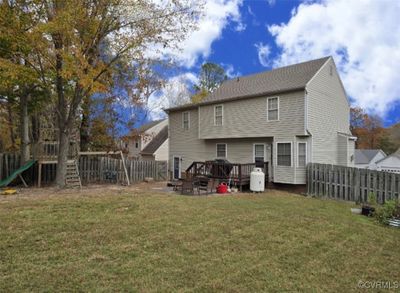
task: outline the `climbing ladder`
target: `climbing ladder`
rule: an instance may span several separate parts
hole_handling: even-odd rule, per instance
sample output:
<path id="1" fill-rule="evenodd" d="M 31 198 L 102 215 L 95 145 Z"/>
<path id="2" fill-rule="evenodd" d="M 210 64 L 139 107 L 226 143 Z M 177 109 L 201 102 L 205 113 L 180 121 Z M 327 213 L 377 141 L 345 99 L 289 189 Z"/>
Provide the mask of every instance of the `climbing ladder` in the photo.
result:
<path id="1" fill-rule="evenodd" d="M 71 161 L 73 160 L 67 162 L 66 184 L 66 187 L 74 188 L 78 187 L 80 188 L 82 187 L 78 169 L 77 161 L 76 160 Z"/>

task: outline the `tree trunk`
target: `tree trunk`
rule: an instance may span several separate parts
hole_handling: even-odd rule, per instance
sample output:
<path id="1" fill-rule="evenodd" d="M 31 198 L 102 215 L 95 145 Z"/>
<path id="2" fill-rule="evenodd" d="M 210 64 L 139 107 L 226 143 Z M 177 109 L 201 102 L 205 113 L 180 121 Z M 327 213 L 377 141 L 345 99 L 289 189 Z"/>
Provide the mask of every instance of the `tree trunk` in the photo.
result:
<path id="1" fill-rule="evenodd" d="M 40 121 L 39 116 L 37 112 L 35 112 L 30 115 L 31 119 L 31 136 L 30 136 L 32 144 L 33 143 L 37 143 L 40 139 Z"/>
<path id="2" fill-rule="evenodd" d="M 56 174 L 56 182 L 57 186 L 61 188 L 65 186 L 65 182 L 67 165 L 69 146 L 69 136 L 68 132 L 64 129 L 62 132 L 60 128 L 59 143 L 59 148 L 57 165 Z"/>
<path id="3" fill-rule="evenodd" d="M 65 182 L 67 162 L 67 157 L 69 145 L 69 136 L 67 122 L 67 103 L 65 98 L 64 85 L 63 87 L 64 81 L 61 73 L 63 66 L 63 61 L 61 53 L 57 52 L 56 55 L 56 90 L 58 99 L 57 108 L 57 119 L 59 130 L 59 144 L 58 157 L 56 171 L 56 182 L 57 186 L 61 188 L 65 186 Z M 54 43 L 56 50 L 61 50 L 63 46 L 60 38 L 57 35 L 53 38 L 55 39 Z"/>
<path id="4" fill-rule="evenodd" d="M 20 152 L 21 156 L 21 165 L 25 164 L 30 158 L 30 149 L 29 130 L 29 126 L 28 105 L 28 95 L 24 93 L 25 94 L 21 95 L 20 102 L 20 124 L 21 146 Z"/>
<path id="5" fill-rule="evenodd" d="M 14 131 L 13 115 L 10 101 L 8 101 L 7 104 L 7 113 L 9 132 L 10 136 L 11 146 L 12 150 L 16 150 L 16 145 Z"/>
<path id="6" fill-rule="evenodd" d="M 90 109 L 90 98 L 86 97 L 83 102 L 82 107 L 82 118 L 80 132 L 80 150 L 83 151 L 88 151 L 89 143 L 89 129 Z"/>

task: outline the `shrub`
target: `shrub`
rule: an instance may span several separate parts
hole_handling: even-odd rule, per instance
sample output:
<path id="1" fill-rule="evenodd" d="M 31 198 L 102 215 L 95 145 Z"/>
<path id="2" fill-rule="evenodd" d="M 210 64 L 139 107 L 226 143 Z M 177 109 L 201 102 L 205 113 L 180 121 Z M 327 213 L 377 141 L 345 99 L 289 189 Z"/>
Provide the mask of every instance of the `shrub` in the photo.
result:
<path id="1" fill-rule="evenodd" d="M 377 198 L 375 194 L 376 193 L 370 192 L 367 199 L 367 202 L 369 206 L 375 206 L 377 203 Z"/>
<path id="2" fill-rule="evenodd" d="M 374 213 L 375 218 L 381 223 L 383 224 L 387 224 L 389 219 L 400 216 L 400 208 L 397 201 L 395 200 L 391 200 L 386 202 L 381 206 L 377 207 Z"/>

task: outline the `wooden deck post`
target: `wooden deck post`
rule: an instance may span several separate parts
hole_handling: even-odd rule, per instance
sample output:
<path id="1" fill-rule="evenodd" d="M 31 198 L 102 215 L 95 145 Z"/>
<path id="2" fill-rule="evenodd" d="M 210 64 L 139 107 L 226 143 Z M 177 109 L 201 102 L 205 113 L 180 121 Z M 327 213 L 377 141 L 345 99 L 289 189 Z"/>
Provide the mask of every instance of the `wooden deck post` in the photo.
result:
<path id="1" fill-rule="evenodd" d="M 41 162 L 39 162 L 38 167 L 38 186 L 40 189 L 41 185 L 41 181 L 42 171 L 42 166 Z"/>

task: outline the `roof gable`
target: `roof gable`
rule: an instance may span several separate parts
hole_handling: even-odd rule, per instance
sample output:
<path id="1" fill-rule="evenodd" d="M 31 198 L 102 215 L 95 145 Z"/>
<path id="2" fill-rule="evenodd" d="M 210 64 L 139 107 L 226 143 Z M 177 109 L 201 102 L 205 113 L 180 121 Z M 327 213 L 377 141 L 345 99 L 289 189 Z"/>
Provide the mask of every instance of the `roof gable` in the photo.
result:
<path id="1" fill-rule="evenodd" d="M 277 94 L 285 92 L 300 90 L 304 90 L 307 84 L 319 70 L 331 57 L 326 57 L 309 61 L 283 67 L 255 74 L 240 77 L 224 81 L 214 92 L 209 95 L 201 102 L 197 104 L 188 104 L 168 109 L 165 110 L 168 111 L 180 110 L 197 107 L 206 104 L 211 104 L 231 100 L 267 95 Z"/>
<path id="2" fill-rule="evenodd" d="M 378 153 L 382 152 L 382 154 L 386 156 L 386 155 L 382 150 L 378 149 L 356 149 L 355 152 L 355 164 L 368 164 L 375 158 Z"/>
<path id="3" fill-rule="evenodd" d="M 167 140 L 168 136 L 168 126 L 164 126 L 158 134 L 153 138 L 152 139 L 141 152 L 141 154 L 154 154 L 161 145 Z"/>
<path id="4" fill-rule="evenodd" d="M 303 89 L 312 78 L 329 58 L 329 57 L 323 58 L 296 64 L 275 69 L 251 75 L 236 78 L 223 82 L 219 88 L 205 98 L 204 102 L 219 101 L 240 97 L 248 97 L 267 94 Z"/>
<path id="5" fill-rule="evenodd" d="M 376 163 L 380 163 L 384 161 L 389 158 L 395 158 L 400 160 L 400 147 L 397 151 L 390 155 L 376 162 Z"/>
<path id="6" fill-rule="evenodd" d="M 142 125 L 139 127 L 132 130 L 129 136 L 137 137 L 138 135 L 142 134 L 148 130 L 152 128 L 162 122 L 166 120 L 164 119 L 160 119 L 162 120 L 158 120 L 152 121 Z"/>

